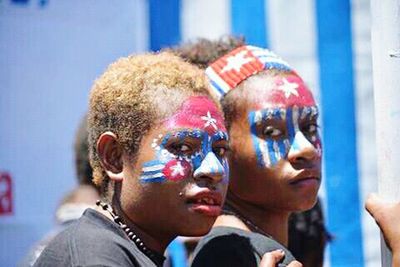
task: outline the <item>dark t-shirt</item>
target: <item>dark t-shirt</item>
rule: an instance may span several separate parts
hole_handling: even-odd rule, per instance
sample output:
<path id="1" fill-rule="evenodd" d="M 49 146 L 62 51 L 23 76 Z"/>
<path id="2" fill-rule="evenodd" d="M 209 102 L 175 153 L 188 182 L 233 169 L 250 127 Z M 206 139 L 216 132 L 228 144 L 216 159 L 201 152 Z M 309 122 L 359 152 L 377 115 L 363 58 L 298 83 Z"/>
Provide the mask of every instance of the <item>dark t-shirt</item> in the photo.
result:
<path id="1" fill-rule="evenodd" d="M 285 247 L 274 240 L 261 234 L 246 231 L 231 227 L 224 227 L 220 226 L 214 228 L 204 237 L 200 241 L 194 252 L 194 257 L 191 267 L 211 267 L 215 266 L 222 267 L 253 267 L 258 266 L 264 253 L 278 249 L 281 249 L 285 251 L 285 256 L 283 260 L 278 266 L 287 266 L 291 261 L 295 260 L 291 253 Z"/>
<path id="2" fill-rule="evenodd" d="M 143 253 L 139 249 L 134 243 L 129 240 L 123 230 L 116 224 L 100 213 L 92 209 L 87 209 L 79 220 L 78 220 L 55 237 L 43 251 L 34 266 L 116 266 L 161 266 L 164 259 L 162 255 L 158 255 L 155 263 Z"/>

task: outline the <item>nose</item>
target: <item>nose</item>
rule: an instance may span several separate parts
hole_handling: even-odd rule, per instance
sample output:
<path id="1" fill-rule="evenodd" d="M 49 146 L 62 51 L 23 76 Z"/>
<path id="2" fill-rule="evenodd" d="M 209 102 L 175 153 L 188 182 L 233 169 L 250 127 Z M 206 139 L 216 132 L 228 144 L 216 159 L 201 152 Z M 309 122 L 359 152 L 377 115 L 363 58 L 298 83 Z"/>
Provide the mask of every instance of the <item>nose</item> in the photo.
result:
<path id="1" fill-rule="evenodd" d="M 301 131 L 297 131 L 294 138 L 289 151 L 288 154 L 288 159 L 292 164 L 313 163 L 318 157 L 318 152 L 314 145 L 307 139 Z"/>
<path id="2" fill-rule="evenodd" d="M 223 166 L 219 160 L 215 155 L 213 152 L 209 152 L 206 156 L 202 161 L 199 167 L 195 170 L 193 175 L 195 179 L 199 179 L 204 178 L 208 179 L 214 183 L 218 183 L 222 181 L 227 174 L 227 168 Z"/>

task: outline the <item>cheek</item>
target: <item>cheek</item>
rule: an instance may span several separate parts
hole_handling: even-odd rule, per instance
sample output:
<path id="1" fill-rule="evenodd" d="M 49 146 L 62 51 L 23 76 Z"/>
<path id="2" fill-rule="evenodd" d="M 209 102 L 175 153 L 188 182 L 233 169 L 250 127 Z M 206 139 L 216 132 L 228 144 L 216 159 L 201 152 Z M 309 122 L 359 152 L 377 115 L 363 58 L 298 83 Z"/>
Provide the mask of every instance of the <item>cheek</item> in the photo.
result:
<path id="1" fill-rule="evenodd" d="M 184 159 L 173 159 L 166 164 L 162 172 L 166 178 L 167 180 L 174 181 L 180 181 L 189 177 L 192 171 L 192 168 L 190 163 Z"/>
<path id="2" fill-rule="evenodd" d="M 322 152 L 323 152 L 321 139 L 320 139 L 318 135 L 315 140 L 316 141 L 312 141 L 312 143 L 316 149 L 317 150 L 317 154 L 320 159 L 322 158 Z"/>

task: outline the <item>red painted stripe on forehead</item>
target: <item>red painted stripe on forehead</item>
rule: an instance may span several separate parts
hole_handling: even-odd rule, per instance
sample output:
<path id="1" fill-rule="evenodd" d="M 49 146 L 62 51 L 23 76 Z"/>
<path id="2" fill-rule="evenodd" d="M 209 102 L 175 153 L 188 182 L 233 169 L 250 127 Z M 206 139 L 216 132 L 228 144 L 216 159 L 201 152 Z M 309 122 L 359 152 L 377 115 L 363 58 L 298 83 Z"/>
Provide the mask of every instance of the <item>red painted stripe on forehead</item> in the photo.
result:
<path id="1" fill-rule="evenodd" d="M 226 129 L 224 123 L 223 115 L 217 107 L 215 103 L 206 96 L 197 96 L 191 97 L 185 101 L 175 114 L 165 120 L 163 124 L 167 129 L 186 128 L 198 129 L 207 131 L 210 135 L 218 131 L 222 131 L 226 132 Z"/>
<path id="2" fill-rule="evenodd" d="M 295 105 L 300 106 L 312 106 L 316 105 L 312 92 L 308 88 L 304 82 L 299 76 L 295 75 L 288 75 L 284 76 L 279 76 L 275 77 L 273 83 L 274 83 L 273 88 L 269 90 L 264 90 L 265 94 L 261 94 L 258 103 L 257 107 L 262 108 L 268 106 L 290 107 Z"/>

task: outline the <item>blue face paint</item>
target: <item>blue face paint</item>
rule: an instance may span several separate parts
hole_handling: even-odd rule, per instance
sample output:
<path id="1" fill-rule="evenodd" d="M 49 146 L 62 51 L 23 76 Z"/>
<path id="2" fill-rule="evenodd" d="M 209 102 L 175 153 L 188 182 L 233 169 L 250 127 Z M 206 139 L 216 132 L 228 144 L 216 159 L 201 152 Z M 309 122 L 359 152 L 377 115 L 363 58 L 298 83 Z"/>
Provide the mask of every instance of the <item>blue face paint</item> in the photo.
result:
<path id="1" fill-rule="evenodd" d="M 223 180 L 227 182 L 229 175 L 229 168 L 227 160 L 224 156 L 220 157 L 214 153 L 213 148 L 214 143 L 218 141 L 224 140 L 228 141 L 228 136 L 226 132 L 220 131 L 210 134 L 206 131 L 198 130 L 183 130 L 173 133 L 169 133 L 164 136 L 160 135 L 159 138 L 154 139 L 151 146 L 156 151 L 155 160 L 145 162 L 142 166 L 142 172 L 139 178 L 141 182 L 147 183 L 150 182 L 163 182 L 167 180 L 178 181 L 188 177 L 193 172 L 193 176 L 200 175 L 219 175 L 223 176 Z M 182 144 L 187 137 L 200 140 L 200 145 L 197 151 L 191 151 L 190 155 L 182 151 L 171 151 L 169 144 L 173 137 L 173 144 Z"/>
<path id="2" fill-rule="evenodd" d="M 299 127 L 299 123 L 302 121 L 316 121 L 318 116 L 318 110 L 316 106 L 310 106 L 300 107 L 295 106 L 286 109 L 282 108 L 271 108 L 255 111 L 251 111 L 248 116 L 252 141 L 257 160 L 257 164 L 262 167 L 273 167 L 282 159 L 287 159 L 288 151 L 298 151 L 311 143 L 316 149 L 320 151 L 320 142 L 317 130 L 313 129 L 309 132 L 303 132 Z M 266 129 L 271 121 L 279 122 L 280 121 L 285 121 L 286 129 L 280 129 L 272 127 L 271 131 L 277 136 L 265 136 L 263 130 Z M 316 127 L 314 124 L 312 127 Z"/>

